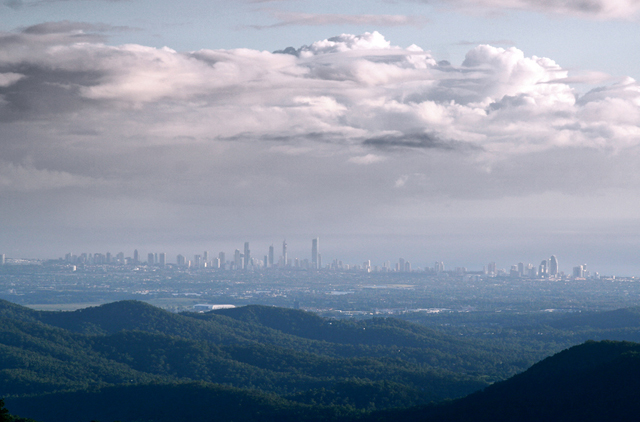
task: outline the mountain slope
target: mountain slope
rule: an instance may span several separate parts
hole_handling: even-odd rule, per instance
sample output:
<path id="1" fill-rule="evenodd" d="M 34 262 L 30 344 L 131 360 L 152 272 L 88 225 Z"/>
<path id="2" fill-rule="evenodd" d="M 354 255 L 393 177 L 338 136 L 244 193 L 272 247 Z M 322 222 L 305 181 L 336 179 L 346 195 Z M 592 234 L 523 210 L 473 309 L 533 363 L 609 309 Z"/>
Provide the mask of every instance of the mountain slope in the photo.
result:
<path id="1" fill-rule="evenodd" d="M 396 412 L 382 412 L 366 417 L 366 421 L 475 421 L 479 422 L 488 421 L 500 422 L 515 421 L 570 421 L 583 422 L 611 420 L 635 420 L 640 411 L 640 343 L 606 341 L 596 342 L 590 341 L 563 351 L 538 363 L 523 373 L 491 386 L 480 392 L 444 405 L 431 406 Z"/>
<path id="2" fill-rule="evenodd" d="M 131 383 L 203 381 L 285 395 L 300 403 L 310 403 L 318 398 L 322 403 L 345 402 L 356 406 L 379 407 L 401 404 L 405 406 L 464 395 L 483 387 L 488 383 L 481 377 L 469 374 L 466 365 L 478 372 L 487 352 L 476 353 L 470 344 L 426 331 L 403 322 L 394 327 L 394 321 L 379 320 L 384 329 L 378 330 L 374 326 L 343 324 L 333 328 L 331 321 L 319 319 L 329 338 L 341 338 L 344 332 L 353 333 L 356 339 L 347 344 L 305 338 L 254 322 L 237 320 L 223 315 L 173 314 L 140 302 L 125 301 L 72 312 L 37 312 L 0 301 L 0 339 L 0 395 L 39 394 Z M 280 320 L 291 327 L 301 320 L 317 318 L 305 313 L 288 313 L 276 310 L 286 316 Z M 431 336 L 436 339 L 433 343 L 443 349 L 398 346 L 400 340 L 413 346 L 430 343 Z M 368 391 L 376 391 L 376 399 L 364 401 L 360 398 Z M 369 328 L 378 339 L 354 334 Z M 397 397 L 390 402 L 385 396 Z"/>

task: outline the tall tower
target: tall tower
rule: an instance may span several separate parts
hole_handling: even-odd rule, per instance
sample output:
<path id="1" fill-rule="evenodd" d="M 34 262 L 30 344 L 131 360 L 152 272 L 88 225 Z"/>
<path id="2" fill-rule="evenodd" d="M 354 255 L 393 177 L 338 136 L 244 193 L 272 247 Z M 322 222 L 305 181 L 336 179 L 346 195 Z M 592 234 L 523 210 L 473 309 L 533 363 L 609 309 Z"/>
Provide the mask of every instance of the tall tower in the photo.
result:
<path id="1" fill-rule="evenodd" d="M 220 262 L 220 268 L 224 269 L 225 267 L 226 262 L 225 261 L 225 254 L 224 252 L 220 252 L 218 258 Z"/>
<path id="2" fill-rule="evenodd" d="M 274 264 L 274 247 L 272 244 L 269 248 L 268 257 L 268 267 L 272 267 Z M 265 264 L 267 264 L 266 262 Z"/>
<path id="3" fill-rule="evenodd" d="M 283 266 L 286 267 L 288 262 L 287 255 L 287 247 L 286 238 L 283 242 L 282 248 L 283 252 L 282 254 L 283 258 Z"/>
<path id="4" fill-rule="evenodd" d="M 319 268 L 318 263 L 318 256 L 319 238 L 314 238 L 312 241 L 312 249 L 311 253 L 312 257 L 312 268 L 317 269 Z"/>
<path id="5" fill-rule="evenodd" d="M 160 266 L 163 267 L 166 265 L 166 254 L 164 253 L 160 253 L 159 256 L 159 261 L 158 261 Z"/>
<path id="6" fill-rule="evenodd" d="M 552 255 L 549 261 L 549 275 L 550 277 L 554 277 L 558 275 L 559 271 L 558 270 L 558 261 L 555 255 Z"/>
<path id="7" fill-rule="evenodd" d="M 6 260 L 5 254 L 0 254 L 0 265 L 4 265 L 5 264 L 5 260 Z"/>
<path id="8" fill-rule="evenodd" d="M 133 258 L 134 264 L 138 264 L 139 262 L 139 253 L 137 249 L 134 250 Z"/>
<path id="9" fill-rule="evenodd" d="M 244 269 L 248 269 L 251 261 L 250 260 L 250 255 L 249 242 L 245 242 L 244 247 Z"/>

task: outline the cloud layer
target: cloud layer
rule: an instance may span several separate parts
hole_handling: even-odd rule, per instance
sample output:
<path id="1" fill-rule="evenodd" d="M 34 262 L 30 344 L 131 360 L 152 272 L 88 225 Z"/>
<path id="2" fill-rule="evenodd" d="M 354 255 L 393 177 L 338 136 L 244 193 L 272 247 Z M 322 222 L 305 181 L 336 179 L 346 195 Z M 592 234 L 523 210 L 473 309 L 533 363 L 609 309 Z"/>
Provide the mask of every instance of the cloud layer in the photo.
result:
<path id="1" fill-rule="evenodd" d="M 244 49 L 183 52 L 139 45 L 110 46 L 102 43 L 100 27 L 60 21 L 0 35 L 0 194 L 23 195 L 51 192 L 51 201 L 64 200 L 81 221 L 99 200 L 119 205 L 121 220 L 102 219 L 94 224 L 144 224 L 144 215 L 155 215 L 147 223 L 201 230 L 205 220 L 221 230 L 260 231 L 266 227 L 283 234 L 286 230 L 355 230 L 354 220 L 374 231 L 388 224 L 398 224 L 406 230 L 426 219 L 453 214 L 443 206 L 450 201 L 497 201 L 503 198 L 554 194 L 582 196 L 587 185 L 590 192 L 635 191 L 640 185 L 634 171 L 640 140 L 640 86 L 632 78 L 611 82 L 579 92 L 570 84 L 580 80 L 549 58 L 529 57 L 519 49 L 480 45 L 469 50 L 463 63 L 453 64 L 440 60 L 418 46 L 398 47 L 376 32 L 357 35 L 344 34 L 308 45 L 271 52 Z M 549 202 L 536 211 L 549 218 L 562 211 Z M 511 216 L 509 207 L 497 208 L 496 215 Z M 475 210 L 462 207 L 459 215 L 470 217 Z M 590 74 L 586 79 L 602 83 L 603 76 Z M 598 216 L 607 215 L 607 209 L 597 209 Z"/>
<path id="2" fill-rule="evenodd" d="M 529 10 L 546 13 L 570 15 L 600 19 L 618 19 L 625 20 L 637 18 L 640 10 L 640 1 L 636 0 L 418 0 L 425 3 L 447 4 L 462 9 L 468 9 L 487 8 L 497 10 L 511 9 L 522 10 Z"/>

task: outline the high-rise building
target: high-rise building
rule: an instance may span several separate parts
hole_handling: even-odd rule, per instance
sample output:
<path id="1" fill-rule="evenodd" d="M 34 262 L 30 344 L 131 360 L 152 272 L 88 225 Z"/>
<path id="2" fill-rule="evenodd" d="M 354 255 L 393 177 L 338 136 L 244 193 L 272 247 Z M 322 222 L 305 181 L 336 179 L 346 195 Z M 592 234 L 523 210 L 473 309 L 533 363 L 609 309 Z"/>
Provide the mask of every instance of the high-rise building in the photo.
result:
<path id="1" fill-rule="evenodd" d="M 137 249 L 134 250 L 133 258 L 133 262 L 134 264 L 138 264 L 139 262 L 139 254 Z"/>
<path id="2" fill-rule="evenodd" d="M 585 278 L 586 269 L 586 265 L 579 265 L 581 266 L 574 267 L 573 270 L 573 274 L 574 278 Z"/>
<path id="3" fill-rule="evenodd" d="M 224 252 L 220 252 L 218 258 L 220 262 L 220 268 L 224 269 L 226 264 L 225 258 L 225 254 Z"/>
<path id="4" fill-rule="evenodd" d="M 399 261 L 397 266 L 397 270 L 400 272 L 404 272 L 405 270 L 405 261 L 403 258 L 399 258 Z"/>
<path id="5" fill-rule="evenodd" d="M 178 266 L 185 266 L 186 264 L 186 259 L 183 255 L 179 254 L 178 254 L 176 258 L 176 262 Z"/>
<path id="6" fill-rule="evenodd" d="M 164 253 L 160 253 L 158 262 L 161 267 L 164 267 L 166 264 L 166 254 Z"/>
<path id="7" fill-rule="evenodd" d="M 274 247 L 272 244 L 269 248 L 268 257 L 268 266 L 271 267 L 274 265 Z"/>
<path id="8" fill-rule="evenodd" d="M 244 257 L 243 268 L 245 269 L 249 269 L 251 262 L 249 244 L 249 242 L 245 242 L 244 247 Z"/>
<path id="9" fill-rule="evenodd" d="M 5 263 L 6 258 L 5 254 L 0 254 L 0 265 L 4 265 Z"/>
<path id="10" fill-rule="evenodd" d="M 444 272 L 445 266 L 444 268 L 444 263 L 441 261 L 436 261 L 434 266 L 434 270 L 436 273 L 440 273 Z"/>
<path id="11" fill-rule="evenodd" d="M 234 253 L 234 259 L 235 269 L 238 270 L 243 269 L 243 262 L 242 258 L 243 256 L 241 252 L 237 249 L 236 249 Z"/>
<path id="12" fill-rule="evenodd" d="M 559 271 L 558 268 L 558 261 L 555 255 L 552 255 L 549 261 L 549 275 L 550 277 L 554 277 L 558 276 Z"/>
<path id="13" fill-rule="evenodd" d="M 319 238 L 314 238 L 312 241 L 312 248 L 311 252 L 312 264 L 312 268 L 318 269 L 319 268 L 318 263 L 318 256 Z"/>
<path id="14" fill-rule="evenodd" d="M 494 277 L 497 273 L 497 267 L 495 262 L 490 262 L 487 267 L 487 273 L 490 275 L 494 275 Z"/>
<path id="15" fill-rule="evenodd" d="M 548 263 L 547 260 L 543 260 L 540 265 L 539 267 L 539 271 L 538 272 L 541 277 L 544 277 L 548 275 L 549 273 Z"/>
<path id="16" fill-rule="evenodd" d="M 282 254 L 283 262 L 283 266 L 286 267 L 288 263 L 287 252 L 287 245 L 286 240 L 284 240 L 282 245 L 282 249 L 283 253 Z"/>
<path id="17" fill-rule="evenodd" d="M 154 255 L 153 253 L 148 253 L 147 264 L 148 265 L 153 265 L 155 264 Z"/>

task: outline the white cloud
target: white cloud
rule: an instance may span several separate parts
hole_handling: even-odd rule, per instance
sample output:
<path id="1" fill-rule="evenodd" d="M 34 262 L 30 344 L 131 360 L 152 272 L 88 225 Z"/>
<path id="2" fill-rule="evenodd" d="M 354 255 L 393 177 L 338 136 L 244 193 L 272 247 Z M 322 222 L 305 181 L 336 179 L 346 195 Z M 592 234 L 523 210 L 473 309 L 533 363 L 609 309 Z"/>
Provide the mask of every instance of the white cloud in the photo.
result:
<path id="1" fill-rule="evenodd" d="M 409 26 L 421 27 L 427 23 L 427 19 L 422 17 L 401 15 L 375 15 L 367 14 L 357 15 L 335 14 L 321 14 L 290 12 L 276 11 L 271 14 L 279 21 L 273 25 L 254 26 L 254 28 L 259 29 L 298 25 L 310 26 L 323 25 L 364 25 L 378 27 Z"/>
<path id="2" fill-rule="evenodd" d="M 640 1 L 636 0 L 422 0 L 422 2 L 436 4 L 441 3 L 464 9 L 475 9 L 479 8 L 500 9 L 532 10 L 539 12 L 587 17 L 599 19 L 618 19 L 625 20 L 637 18 L 640 7 Z"/>
<path id="3" fill-rule="evenodd" d="M 578 80 L 553 59 L 527 56 L 522 50 L 481 45 L 471 49 L 462 64 L 439 62 L 432 54 L 414 45 L 406 48 L 393 45 L 377 32 L 356 35 L 344 34 L 279 54 L 245 49 L 186 52 L 135 45 L 109 46 L 85 37 L 73 38 L 79 27 L 69 24 L 0 35 L 0 126 L 6 141 L 0 148 L 3 159 L 17 166 L 29 155 L 38 168 L 54 168 L 61 173 L 51 179 L 63 184 L 67 173 L 98 180 L 105 177 L 126 187 L 125 191 L 149 196 L 153 191 L 139 188 L 155 177 L 163 180 L 166 190 L 152 194 L 193 201 L 196 180 L 205 180 L 216 201 L 228 195 L 236 200 L 263 197 L 251 188 L 272 177 L 285 186 L 293 175 L 274 175 L 277 155 L 311 159 L 304 171 L 330 177 L 327 171 L 363 171 L 384 166 L 386 171 L 374 175 L 382 186 L 404 186 L 403 192 L 421 188 L 460 196 L 469 195 L 471 184 L 435 185 L 427 175 L 420 183 L 406 183 L 401 174 L 424 174 L 418 163 L 434 154 L 450 154 L 439 159 L 449 165 L 429 164 L 452 180 L 471 177 L 474 182 L 499 175 L 485 170 L 538 154 L 590 150 L 605 157 L 623 151 L 635 154 L 640 144 L 640 88 L 634 79 L 594 88 L 583 94 L 568 83 Z M 247 173 L 257 171 L 265 177 L 247 182 Z M 327 163 L 373 164 L 332 168 Z M 404 168 L 403 160 L 390 158 L 401 156 L 418 168 Z M 4 167 L 6 175 L 20 172 L 19 167 Z M 13 184 L 14 176 L 5 176 L 5 187 Z M 505 172 L 505 186 L 516 183 Z M 250 156 L 258 160 L 250 166 L 245 160 Z M 530 190 L 547 188 L 531 185 Z"/>
<path id="4" fill-rule="evenodd" d="M 13 73 L 9 72 L 11 73 L 0 73 L 0 87 L 7 87 L 13 84 L 24 77 L 25 76 L 18 73 Z"/>
<path id="5" fill-rule="evenodd" d="M 387 159 L 383 156 L 372 154 L 367 154 L 365 155 L 352 157 L 348 159 L 348 162 L 360 165 L 367 165 L 381 162 Z"/>
<path id="6" fill-rule="evenodd" d="M 28 192 L 75 187 L 99 186 L 100 182 L 83 176 L 74 175 L 67 172 L 43 169 L 37 169 L 32 165 L 15 164 L 8 162 L 0 161 L 0 191 Z"/>

